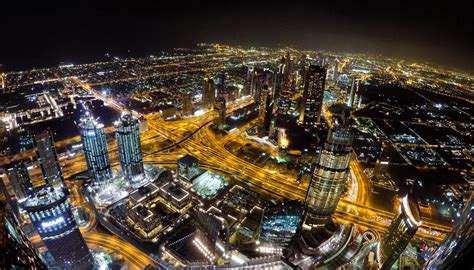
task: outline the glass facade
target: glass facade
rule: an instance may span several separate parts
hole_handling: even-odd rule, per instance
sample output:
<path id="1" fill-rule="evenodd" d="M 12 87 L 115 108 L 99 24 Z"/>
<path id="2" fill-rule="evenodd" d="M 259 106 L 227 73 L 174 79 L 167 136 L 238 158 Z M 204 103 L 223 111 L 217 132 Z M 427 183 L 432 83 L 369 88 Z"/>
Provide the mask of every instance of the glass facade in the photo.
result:
<path id="1" fill-rule="evenodd" d="M 312 177 L 305 201 L 305 216 L 304 223 L 309 226 L 316 225 L 323 225 L 330 219 L 335 210 L 346 185 L 347 175 L 352 149 L 353 134 L 348 113 L 345 108 L 341 107 L 342 111 L 333 116 L 333 124 L 330 128 L 326 141 L 323 146 L 313 172 Z"/>
<path id="2" fill-rule="evenodd" d="M 64 185 L 64 181 L 57 155 L 52 135 L 50 131 L 45 131 L 38 134 L 34 135 L 34 145 L 36 149 L 36 155 L 40 165 L 44 179 L 47 185 L 51 185 L 55 187 L 60 187 Z"/>
<path id="3" fill-rule="evenodd" d="M 75 220 L 65 193 L 60 189 L 46 187 L 36 192 L 35 196 L 29 199 L 25 204 L 25 209 L 28 213 L 43 242 L 57 263 L 64 269 L 92 269 L 93 259 L 91 254 L 80 232 Z"/>
<path id="4" fill-rule="evenodd" d="M 115 134 L 117 142 L 118 147 L 119 159 L 124 175 L 129 179 L 133 177 L 144 173 L 143 161 L 140 138 L 139 125 L 139 121 L 130 114 L 123 114 L 115 124 L 115 128 L 116 130 Z"/>
<path id="5" fill-rule="evenodd" d="M 300 121 L 301 119 L 305 128 L 309 128 L 314 126 L 320 122 L 324 94 L 326 73 L 326 69 L 320 66 L 310 65 L 306 73 L 304 88 L 303 98 L 304 106 L 301 106 L 302 110 L 300 113 Z"/>
<path id="6" fill-rule="evenodd" d="M 88 113 L 85 117 L 81 118 L 81 121 L 79 125 L 80 133 L 89 174 L 94 182 L 97 183 L 103 182 L 107 180 L 112 176 L 109 156 L 107 146 L 107 142 L 103 124 L 99 123 Z"/>

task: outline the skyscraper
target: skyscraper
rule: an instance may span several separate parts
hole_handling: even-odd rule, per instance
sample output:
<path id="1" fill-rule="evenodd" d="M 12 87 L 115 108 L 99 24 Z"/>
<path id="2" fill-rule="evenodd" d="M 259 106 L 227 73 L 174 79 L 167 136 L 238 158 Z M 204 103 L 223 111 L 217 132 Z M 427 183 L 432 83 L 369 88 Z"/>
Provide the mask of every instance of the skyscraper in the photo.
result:
<path id="1" fill-rule="evenodd" d="M 254 90 L 254 85 L 255 73 L 254 68 L 253 66 L 249 66 L 247 71 L 246 80 L 244 86 L 244 87 L 242 90 L 241 96 L 248 96 L 253 94 Z"/>
<path id="2" fill-rule="evenodd" d="M 189 93 L 184 93 L 182 96 L 182 112 L 183 116 L 189 116 L 193 114 L 193 110 L 192 97 L 191 93 L 187 92 Z"/>
<path id="3" fill-rule="evenodd" d="M 225 125 L 226 111 L 226 102 L 224 98 L 222 97 L 218 97 L 214 105 L 214 110 L 218 115 L 214 122 L 218 127 L 219 129 L 223 129 Z"/>
<path id="4" fill-rule="evenodd" d="M 40 236 L 43 242 L 59 266 L 64 269 L 92 269 L 93 263 L 93 258 L 80 232 L 72 213 L 65 191 L 61 188 L 54 188 L 47 186 L 36 192 L 35 196 L 26 201 L 24 206 Z"/>
<path id="5" fill-rule="evenodd" d="M 90 176 L 95 183 L 100 183 L 109 179 L 112 175 L 111 170 L 106 138 L 103 124 L 97 122 L 88 111 L 85 116 L 81 118 L 79 126 L 81 138 L 83 145 L 84 152 L 89 173 Z"/>
<path id="6" fill-rule="evenodd" d="M 203 110 L 206 111 L 213 109 L 213 105 L 215 101 L 216 93 L 214 82 L 213 78 L 205 77 L 203 81 L 202 102 L 201 100 Z"/>
<path id="7" fill-rule="evenodd" d="M 0 192 L 0 269 L 46 269 L 46 265 L 41 260 L 31 243 L 23 232 L 20 224 L 13 211 L 6 202 L 6 198 Z"/>
<path id="8" fill-rule="evenodd" d="M 440 244 L 438 248 L 427 262 L 424 268 L 428 270 L 463 269 L 474 269 L 474 262 L 472 259 L 472 252 L 474 240 L 474 230 L 473 226 L 474 214 L 474 194 L 471 190 L 467 201 L 464 206 L 461 216 L 456 222 L 452 230 Z"/>
<path id="9" fill-rule="evenodd" d="M 414 197 L 410 193 L 402 199 L 399 212 L 400 212 L 396 219 L 392 221 L 391 225 L 389 227 L 388 234 L 377 244 L 377 262 L 380 269 L 386 270 L 390 269 L 393 264 L 400 256 L 415 234 L 421 223 L 420 211 L 417 203 Z"/>
<path id="10" fill-rule="evenodd" d="M 50 185 L 54 187 L 60 187 L 64 185 L 64 179 L 62 174 L 61 169 L 57 156 L 56 150 L 51 132 L 52 131 L 47 130 L 34 135 L 34 144 L 37 158 L 40 164 L 40 165 L 44 179 L 47 185 Z"/>
<path id="11" fill-rule="evenodd" d="M 260 100 L 259 105 L 259 111 L 258 122 L 259 136 L 261 137 L 268 136 L 269 134 L 270 124 L 273 113 L 273 97 L 271 92 L 266 85 L 265 85 L 261 92 Z"/>
<path id="12" fill-rule="evenodd" d="M 11 163 L 7 170 L 8 179 L 10 184 L 13 188 L 16 197 L 19 202 L 25 199 L 29 196 L 33 195 L 33 188 L 29 174 L 24 162 L 21 160 L 16 162 Z"/>
<path id="13" fill-rule="evenodd" d="M 302 120 L 304 128 L 310 128 L 316 126 L 316 124 L 320 123 L 321 113 L 323 103 L 324 91 L 325 87 L 326 69 L 321 66 L 310 65 L 307 71 L 305 76 L 305 80 L 303 98 L 303 106 L 301 106 L 300 115 L 300 120 Z"/>
<path id="14" fill-rule="evenodd" d="M 355 106 L 358 107 L 359 100 L 360 96 L 359 98 L 360 93 L 359 92 L 360 80 L 361 82 L 360 78 L 352 77 L 352 79 L 350 91 L 348 99 L 347 104 L 349 107 L 354 108 Z"/>
<path id="15" fill-rule="evenodd" d="M 115 134 L 117 142 L 119 158 L 123 174 L 129 179 L 144 173 L 143 161 L 140 138 L 139 123 L 138 119 L 129 114 L 122 114 L 120 118 L 115 123 Z"/>
<path id="16" fill-rule="evenodd" d="M 226 74 L 222 72 L 218 72 L 216 76 L 216 80 L 215 82 L 216 84 L 217 96 L 221 96 L 224 95 L 225 90 L 226 86 Z"/>
<path id="17" fill-rule="evenodd" d="M 336 104 L 329 108 L 333 116 L 331 120 L 331 125 L 325 142 L 320 153 L 314 169 L 304 204 L 305 208 L 304 224 L 307 229 L 316 226 L 323 225 L 329 221 L 336 208 L 340 198 L 346 185 L 347 175 L 352 149 L 353 134 L 350 119 L 349 111 L 343 104 Z"/>

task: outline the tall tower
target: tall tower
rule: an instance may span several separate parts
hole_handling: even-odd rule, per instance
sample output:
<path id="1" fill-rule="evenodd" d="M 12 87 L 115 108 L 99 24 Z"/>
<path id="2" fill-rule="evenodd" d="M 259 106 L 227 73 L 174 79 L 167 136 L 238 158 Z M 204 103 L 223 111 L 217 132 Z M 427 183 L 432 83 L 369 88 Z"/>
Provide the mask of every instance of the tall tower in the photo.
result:
<path id="1" fill-rule="evenodd" d="M 213 78 L 205 77 L 203 81 L 202 102 L 201 100 L 202 105 L 202 109 L 205 111 L 211 110 L 215 101 L 216 92 Z"/>
<path id="2" fill-rule="evenodd" d="M 314 169 L 304 204 L 305 210 L 303 229 L 310 229 L 327 223 L 330 219 L 336 208 L 340 198 L 346 185 L 347 175 L 352 149 L 353 135 L 349 112 L 348 108 L 341 104 L 336 104 L 329 108 L 333 116 L 331 120 L 331 125 L 325 142 L 322 148 Z"/>
<path id="3" fill-rule="evenodd" d="M 354 108 L 354 106 L 357 106 L 358 108 L 358 103 L 360 98 L 359 95 L 360 95 L 359 90 L 360 82 L 361 82 L 360 78 L 353 77 L 352 79 L 350 93 L 348 98 L 347 105 L 352 108 Z"/>
<path id="4" fill-rule="evenodd" d="M 20 224 L 12 209 L 6 201 L 6 199 L 0 192 L 0 269 L 46 269 L 46 265 L 42 262 L 35 249 L 27 237 L 23 232 Z"/>
<path id="5" fill-rule="evenodd" d="M 192 97 L 191 93 L 184 93 L 182 96 L 182 112 L 183 116 L 189 116 L 193 114 L 193 110 Z"/>
<path id="6" fill-rule="evenodd" d="M 388 270 L 399 257 L 415 234 L 421 223 L 420 211 L 417 203 L 414 197 L 410 193 L 402 199 L 399 214 L 395 220 L 393 220 L 389 228 L 388 234 L 377 244 L 377 261 L 379 269 Z"/>
<path id="7" fill-rule="evenodd" d="M 33 195 L 33 188 L 29 174 L 24 162 L 21 160 L 11 164 L 7 169 L 7 174 L 10 185 L 12 186 L 16 197 L 18 201 L 21 201 L 32 195 Z"/>
<path id="8" fill-rule="evenodd" d="M 138 119 L 134 117 L 130 114 L 123 114 L 115 123 L 115 134 L 117 142 L 119 156 L 119 160 L 124 174 L 129 180 L 136 176 L 143 174 L 144 172 L 142 153 L 141 147 L 139 127 L 139 123 Z"/>
<path id="9" fill-rule="evenodd" d="M 81 118 L 79 126 L 81 138 L 82 141 L 89 174 L 95 183 L 100 183 L 109 179 L 112 175 L 111 171 L 109 155 L 108 153 L 106 137 L 103 124 L 97 122 L 88 111 L 85 116 Z"/>
<path id="10" fill-rule="evenodd" d="M 248 96 L 253 94 L 254 90 L 254 85 L 255 73 L 254 68 L 253 66 L 249 66 L 247 72 L 245 84 L 243 89 L 242 90 L 241 96 Z"/>
<path id="11" fill-rule="evenodd" d="M 92 269 L 93 263 L 93 258 L 80 232 L 75 220 L 68 201 L 65 192 L 62 188 L 54 188 L 47 186 L 36 192 L 35 196 L 25 202 L 24 207 L 29 215 L 43 242 L 57 263 L 64 269 Z"/>
<path id="12" fill-rule="evenodd" d="M 55 187 L 62 187 L 64 184 L 64 179 L 62 174 L 60 165 L 58 160 L 56 151 L 51 131 L 47 130 L 34 135 L 34 144 L 38 161 L 39 161 L 43 176 L 46 184 Z"/>
<path id="13" fill-rule="evenodd" d="M 304 127 L 308 129 L 315 126 L 320 122 L 324 94 L 326 73 L 326 69 L 321 66 L 310 65 L 306 73 L 305 78 L 304 91 L 303 96 L 303 100 L 304 106 L 302 106 L 302 110 L 300 113 L 300 119 L 302 119 Z M 303 114 L 301 117 L 301 112 Z"/>
<path id="14" fill-rule="evenodd" d="M 260 100 L 259 105 L 259 111 L 258 122 L 259 136 L 261 137 L 268 136 L 269 134 L 270 124 L 273 113 L 273 101 L 274 103 L 273 97 L 271 92 L 266 85 L 265 85 L 261 92 Z"/>
<path id="15" fill-rule="evenodd" d="M 471 190 L 469 196 L 465 204 L 460 218 L 456 222 L 452 230 L 440 244 L 438 248 L 425 265 L 423 269 L 430 270 L 457 269 L 474 269 L 474 262 L 472 259 L 472 252 L 474 237 L 473 223 L 474 217 L 474 194 Z"/>
<path id="16" fill-rule="evenodd" d="M 218 116 L 215 120 L 215 124 L 217 125 L 219 129 L 223 129 L 225 125 L 226 109 L 226 102 L 224 98 L 222 97 L 218 97 L 214 105 L 214 109 Z"/>
<path id="17" fill-rule="evenodd" d="M 216 76 L 216 84 L 217 96 L 223 96 L 225 91 L 226 85 L 226 74 L 222 72 L 218 72 Z"/>

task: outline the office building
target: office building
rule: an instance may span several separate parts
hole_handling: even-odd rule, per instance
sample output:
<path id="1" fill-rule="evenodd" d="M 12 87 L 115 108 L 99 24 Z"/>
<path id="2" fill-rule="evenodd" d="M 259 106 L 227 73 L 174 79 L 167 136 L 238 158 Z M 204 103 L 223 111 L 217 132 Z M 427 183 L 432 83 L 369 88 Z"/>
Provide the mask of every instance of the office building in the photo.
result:
<path id="1" fill-rule="evenodd" d="M 399 211 L 399 215 L 392 222 L 388 230 L 388 234 L 378 243 L 376 255 L 377 255 L 377 261 L 379 269 L 386 270 L 391 269 L 391 267 L 403 252 L 415 234 L 417 230 L 421 225 L 420 209 L 416 200 L 411 194 L 409 194 L 402 198 Z"/>
<path id="2" fill-rule="evenodd" d="M 202 105 L 202 109 L 205 111 L 209 111 L 209 110 L 213 109 L 213 105 L 215 101 L 216 93 L 216 91 L 213 79 L 208 77 L 205 77 L 203 81 L 202 99 L 201 101 Z"/>
<path id="3" fill-rule="evenodd" d="M 301 120 L 305 129 L 309 129 L 315 126 L 320 123 L 321 113 L 323 103 L 324 91 L 325 87 L 326 69 L 321 66 L 310 65 L 306 73 L 305 78 L 303 98 L 303 103 L 300 109 L 300 122 Z"/>
<path id="4" fill-rule="evenodd" d="M 259 105 L 258 126 L 258 132 L 260 137 L 268 136 L 269 134 L 270 127 L 273 114 L 273 102 L 274 100 L 271 92 L 266 85 L 265 85 L 261 93 Z"/>
<path id="5" fill-rule="evenodd" d="M 37 158 L 40 165 L 44 180 L 46 184 L 55 187 L 60 187 L 64 185 L 64 179 L 62 174 L 61 169 L 57 156 L 56 149 L 54 145 L 54 141 L 50 130 L 45 131 L 34 135 L 34 140 L 33 140 Z"/>
<path id="6" fill-rule="evenodd" d="M 21 160 L 11 163 L 7 169 L 7 174 L 10 186 L 13 188 L 16 197 L 18 201 L 21 201 L 32 195 L 33 195 L 33 187 L 27 168 L 24 163 L 25 162 Z"/>
<path id="7" fill-rule="evenodd" d="M 38 232 L 43 242 L 59 266 L 64 269 L 92 269 L 93 263 L 93 258 L 79 230 L 70 207 L 65 191 L 61 188 L 54 188 L 46 186 L 36 192 L 34 197 L 29 198 L 25 203 L 24 207 L 28 214 L 34 226 Z"/>
<path id="8" fill-rule="evenodd" d="M 226 74 L 222 72 L 220 72 L 216 74 L 216 79 L 215 84 L 217 92 L 217 96 L 221 96 L 224 95 L 226 87 Z"/>
<path id="9" fill-rule="evenodd" d="M 83 145 L 84 152 L 89 173 L 90 176 L 95 183 L 101 183 L 106 181 L 111 178 L 112 175 L 107 145 L 106 135 L 104 129 L 104 125 L 95 120 L 89 112 L 83 117 L 81 118 L 79 126 L 81 138 Z"/>
<path id="10" fill-rule="evenodd" d="M 185 155 L 185 156 L 177 160 L 177 169 L 178 177 L 182 180 L 187 182 L 191 182 L 194 177 L 200 174 L 199 166 L 199 162 L 198 159 L 190 155 Z"/>
<path id="11" fill-rule="evenodd" d="M 325 142 L 321 150 L 313 171 L 308 191 L 306 195 L 304 206 L 304 229 L 310 229 L 327 223 L 330 219 L 335 210 L 346 185 L 348 169 L 352 151 L 352 144 L 354 135 L 350 121 L 350 113 L 347 107 L 341 104 L 336 104 L 329 108 L 332 114 L 331 125 Z"/>
<path id="12" fill-rule="evenodd" d="M 182 96 L 182 115 L 185 116 L 192 116 L 193 114 L 193 108 L 192 97 L 191 93 L 187 92 L 189 93 L 184 93 Z"/>
<path id="13" fill-rule="evenodd" d="M 126 178 L 131 179 L 144 173 L 143 159 L 142 154 L 140 138 L 139 123 L 138 119 L 129 114 L 123 114 L 115 123 L 115 134 L 117 142 L 119 161 L 121 165 L 122 171 Z"/>
<path id="14" fill-rule="evenodd" d="M 0 269 L 46 269 L 46 266 L 39 257 L 37 252 L 25 234 L 24 234 L 19 221 L 7 202 L 6 197 L 0 194 Z"/>
<path id="15" fill-rule="evenodd" d="M 347 105 L 352 108 L 356 107 L 360 107 L 359 106 L 360 95 L 359 90 L 361 79 L 356 77 L 352 77 L 351 86 L 349 96 L 348 95 Z"/>
<path id="16" fill-rule="evenodd" d="M 249 96 L 253 94 L 254 90 L 255 71 L 253 66 L 248 66 L 245 83 L 241 93 L 241 96 Z"/>
<path id="17" fill-rule="evenodd" d="M 374 169 L 374 177 L 377 179 L 381 179 L 385 178 L 388 172 L 388 169 L 390 165 L 390 159 L 388 156 L 384 155 L 381 155 L 376 161 Z"/>
<path id="18" fill-rule="evenodd" d="M 224 97 L 218 97 L 214 105 L 214 110 L 218 115 L 216 119 L 214 120 L 214 124 L 220 129 L 224 129 L 225 125 L 226 113 L 226 102 Z"/>

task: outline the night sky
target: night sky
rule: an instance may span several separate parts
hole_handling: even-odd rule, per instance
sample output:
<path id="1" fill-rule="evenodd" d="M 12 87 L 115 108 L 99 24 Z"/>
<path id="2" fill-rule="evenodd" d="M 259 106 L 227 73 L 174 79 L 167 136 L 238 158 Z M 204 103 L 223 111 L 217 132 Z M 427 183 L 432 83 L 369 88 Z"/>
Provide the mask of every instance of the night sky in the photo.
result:
<path id="1" fill-rule="evenodd" d="M 423 5 L 409 2 L 402 4 L 398 1 L 380 1 L 370 4 L 361 4 L 357 1 L 328 1 L 334 4 L 318 4 L 314 1 L 267 1 L 257 4 L 250 1 L 223 1 L 194 1 L 185 5 L 185 1 L 170 1 L 177 3 L 164 5 L 158 2 L 127 1 L 128 5 L 115 6 L 112 2 L 97 5 L 92 2 L 70 7 L 47 4 L 43 1 L 35 6 L 22 1 L 14 7 L 2 7 L 0 18 L 1 31 L 0 46 L 0 71 L 24 69 L 34 67 L 55 66 L 61 62 L 83 63 L 102 59 L 106 51 L 115 56 L 143 56 L 176 47 L 191 47 L 200 42 L 218 42 L 232 45 L 273 47 L 290 45 L 303 49 L 319 49 L 343 52 L 363 52 L 412 60 L 427 61 L 474 74 L 473 44 L 474 26 L 470 8 L 453 1 L 445 1 L 444 5 L 434 3 Z"/>

